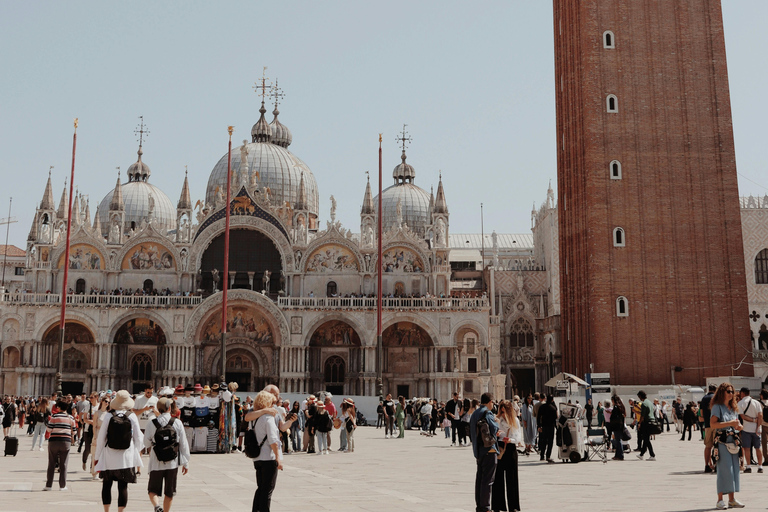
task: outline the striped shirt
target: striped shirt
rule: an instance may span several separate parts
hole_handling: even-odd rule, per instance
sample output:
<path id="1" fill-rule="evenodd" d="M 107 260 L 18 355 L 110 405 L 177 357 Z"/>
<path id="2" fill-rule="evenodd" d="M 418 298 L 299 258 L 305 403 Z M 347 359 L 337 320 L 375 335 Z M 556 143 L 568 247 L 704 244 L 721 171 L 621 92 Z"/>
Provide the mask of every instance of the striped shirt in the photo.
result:
<path id="1" fill-rule="evenodd" d="M 73 433 L 76 428 L 75 420 L 67 414 L 62 412 L 57 412 L 50 417 L 47 422 L 47 429 L 50 433 L 49 441 L 66 441 L 71 442 Z"/>

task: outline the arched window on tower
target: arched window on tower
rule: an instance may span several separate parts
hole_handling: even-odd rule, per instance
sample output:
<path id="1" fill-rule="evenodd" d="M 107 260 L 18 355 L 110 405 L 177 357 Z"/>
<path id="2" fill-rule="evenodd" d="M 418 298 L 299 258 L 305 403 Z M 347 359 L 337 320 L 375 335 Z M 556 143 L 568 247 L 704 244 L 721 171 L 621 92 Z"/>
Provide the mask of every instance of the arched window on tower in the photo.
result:
<path id="1" fill-rule="evenodd" d="M 603 44 L 604 48 L 609 49 L 614 49 L 615 47 L 615 39 L 614 35 L 612 31 L 605 31 L 603 35 Z"/>
<path id="2" fill-rule="evenodd" d="M 619 296 L 616 300 L 616 312 L 617 316 L 622 317 L 628 317 L 628 301 L 624 296 Z"/>
<path id="3" fill-rule="evenodd" d="M 768 247 L 759 252 L 755 259 L 755 280 L 756 284 L 768 284 Z"/>
<path id="4" fill-rule="evenodd" d="M 623 228 L 617 226 L 613 231 L 613 243 L 614 247 L 625 247 L 625 234 Z"/>
<path id="5" fill-rule="evenodd" d="M 618 113 L 618 101 L 616 95 L 611 94 L 606 97 L 606 108 L 608 113 Z"/>
<path id="6" fill-rule="evenodd" d="M 621 163 L 617 160 L 612 160 L 609 166 L 610 178 L 614 180 L 618 180 L 622 179 L 622 172 Z"/>

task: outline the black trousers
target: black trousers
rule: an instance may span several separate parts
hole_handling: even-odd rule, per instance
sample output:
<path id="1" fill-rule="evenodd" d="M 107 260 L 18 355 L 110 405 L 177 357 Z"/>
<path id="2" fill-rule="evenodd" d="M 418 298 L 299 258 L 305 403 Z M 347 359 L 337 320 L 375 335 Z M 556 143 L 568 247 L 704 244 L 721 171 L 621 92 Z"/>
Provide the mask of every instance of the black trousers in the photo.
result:
<path id="1" fill-rule="evenodd" d="M 254 461 L 254 467 L 256 471 L 257 490 L 254 495 L 252 512 L 270 512 L 271 497 L 276 483 L 278 469 L 277 468 L 277 461 Z"/>
<path id="2" fill-rule="evenodd" d="M 543 427 L 541 432 L 539 434 L 539 453 L 541 459 L 551 459 L 551 455 L 554 444 L 554 439 L 555 431 L 554 427 Z"/>
<path id="3" fill-rule="evenodd" d="M 103 505 L 111 505 L 112 499 L 111 493 L 112 483 L 116 481 L 118 492 L 118 507 L 124 507 L 127 505 L 128 497 L 128 482 L 121 480 L 113 480 L 110 478 L 104 478 L 102 485 L 102 501 Z"/>
<path id="4" fill-rule="evenodd" d="M 640 456 L 644 455 L 647 450 L 651 457 L 656 457 L 651 442 L 651 435 L 645 426 L 647 424 L 644 422 L 639 424 L 638 431 L 638 435 L 640 446 Z"/>
<path id="5" fill-rule="evenodd" d="M 85 443 L 85 448 L 82 453 L 82 461 L 85 465 L 91 452 L 91 446 L 93 437 L 93 433 L 84 431 L 82 436 L 81 447 L 83 442 Z"/>
<path id="6" fill-rule="evenodd" d="M 457 439 L 457 432 L 461 427 L 460 422 L 461 424 L 460 420 L 455 419 L 451 419 L 451 427 L 452 443 L 455 444 Z"/>
<path id="7" fill-rule="evenodd" d="M 475 487 L 476 512 L 487 512 L 491 510 L 491 492 L 495 477 L 497 461 L 497 453 L 489 453 L 477 460 L 477 465 Z"/>
<path id="8" fill-rule="evenodd" d="M 506 511 L 521 510 L 519 498 L 518 463 L 518 454 L 515 444 L 509 444 L 506 449 L 501 459 L 497 459 L 496 471 L 492 488 L 492 492 L 491 509 L 495 511 Z"/>

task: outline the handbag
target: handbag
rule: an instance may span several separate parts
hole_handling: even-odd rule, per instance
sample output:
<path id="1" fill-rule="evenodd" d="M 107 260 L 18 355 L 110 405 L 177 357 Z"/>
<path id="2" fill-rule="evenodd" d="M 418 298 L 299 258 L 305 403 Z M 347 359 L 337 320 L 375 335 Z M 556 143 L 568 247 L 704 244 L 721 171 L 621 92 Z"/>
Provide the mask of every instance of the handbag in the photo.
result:
<path id="1" fill-rule="evenodd" d="M 662 428 L 659 422 L 655 420 L 651 420 L 650 417 L 647 421 L 647 425 L 646 428 L 649 435 L 658 435 L 662 433 Z"/>
<path id="2" fill-rule="evenodd" d="M 632 439 L 632 435 L 630 431 L 626 425 L 624 425 L 623 430 L 621 434 L 621 440 L 627 442 L 625 441 L 629 441 Z"/>

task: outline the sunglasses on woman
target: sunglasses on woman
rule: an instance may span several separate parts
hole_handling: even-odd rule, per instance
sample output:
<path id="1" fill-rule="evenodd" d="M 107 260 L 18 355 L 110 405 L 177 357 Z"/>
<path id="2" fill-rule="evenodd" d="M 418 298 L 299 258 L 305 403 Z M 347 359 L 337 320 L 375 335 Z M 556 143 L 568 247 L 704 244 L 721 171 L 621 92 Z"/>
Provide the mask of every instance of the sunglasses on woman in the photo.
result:
<path id="1" fill-rule="evenodd" d="M 729 394 L 733 394 L 734 392 L 734 390 L 731 389 L 724 391 Z"/>

